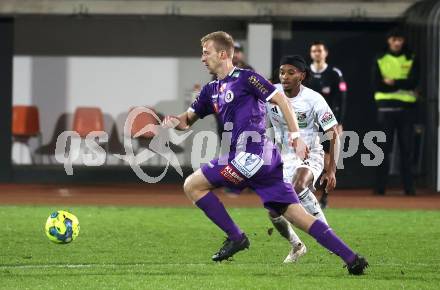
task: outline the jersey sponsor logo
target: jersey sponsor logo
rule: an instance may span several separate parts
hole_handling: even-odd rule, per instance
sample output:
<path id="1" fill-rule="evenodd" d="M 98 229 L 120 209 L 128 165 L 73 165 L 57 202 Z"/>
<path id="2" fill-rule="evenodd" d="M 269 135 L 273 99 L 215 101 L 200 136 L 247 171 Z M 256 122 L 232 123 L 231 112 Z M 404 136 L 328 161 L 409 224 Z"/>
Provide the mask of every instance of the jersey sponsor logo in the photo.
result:
<path id="1" fill-rule="evenodd" d="M 264 163 L 263 159 L 257 155 L 250 153 L 244 152 L 240 152 L 231 162 L 232 165 L 242 174 L 246 177 L 249 178 L 256 174 L 261 167 Z"/>
<path id="2" fill-rule="evenodd" d="M 278 106 L 273 106 L 271 109 L 271 110 L 274 114 L 279 115 L 279 113 L 277 107 Z"/>
<path id="3" fill-rule="evenodd" d="M 244 181 L 244 178 L 238 173 L 236 169 L 229 165 L 227 165 L 221 170 L 220 174 L 227 180 L 234 184 L 238 184 Z"/>
<path id="4" fill-rule="evenodd" d="M 229 103 L 233 101 L 234 97 L 234 95 L 232 91 L 230 90 L 229 89 L 226 93 L 225 98 L 224 98 L 226 103 Z"/>
<path id="5" fill-rule="evenodd" d="M 335 120 L 334 115 L 331 113 L 330 112 L 326 112 L 326 113 L 322 115 L 321 120 L 322 127 L 323 126 L 325 126 L 329 124 Z"/>
<path id="6" fill-rule="evenodd" d="M 219 110 L 218 105 L 218 94 L 213 95 L 211 96 L 212 100 L 213 109 L 215 113 L 218 113 Z"/>
<path id="7" fill-rule="evenodd" d="M 215 113 L 218 113 L 219 111 L 218 103 L 216 102 L 214 103 L 213 104 L 213 109 Z"/>
<path id="8" fill-rule="evenodd" d="M 264 85 L 260 83 L 260 81 L 253 75 L 248 78 L 249 83 L 255 87 L 263 94 L 267 94 L 269 91 L 268 89 L 264 87 Z"/>
<path id="9" fill-rule="evenodd" d="M 221 93 L 226 89 L 227 83 L 223 83 L 225 84 L 222 84 L 219 90 L 220 94 Z"/>
<path id="10" fill-rule="evenodd" d="M 296 115 L 298 123 L 299 128 L 306 128 L 307 126 L 307 114 L 304 112 L 296 112 Z"/>

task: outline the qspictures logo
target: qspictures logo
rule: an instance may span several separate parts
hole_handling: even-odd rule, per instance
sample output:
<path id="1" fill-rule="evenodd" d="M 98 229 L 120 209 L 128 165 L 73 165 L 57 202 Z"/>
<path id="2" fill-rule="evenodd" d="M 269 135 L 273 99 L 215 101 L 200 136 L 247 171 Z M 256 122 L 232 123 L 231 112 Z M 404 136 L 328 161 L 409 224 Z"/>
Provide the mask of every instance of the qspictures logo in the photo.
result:
<path id="1" fill-rule="evenodd" d="M 183 172 L 177 157 L 175 153 L 171 150 L 170 143 L 179 145 L 192 134 L 192 130 L 180 135 L 175 128 L 167 128 L 161 125 L 161 120 L 153 110 L 145 107 L 136 107 L 129 113 L 124 126 L 124 143 L 125 155 L 117 154 L 112 155 L 127 162 L 138 177 L 145 182 L 152 183 L 158 183 L 166 174 L 170 165 L 183 177 Z M 74 131 L 66 131 L 58 136 L 56 145 L 55 156 L 57 161 L 64 164 L 66 174 L 73 175 L 73 168 L 72 163 L 80 157 L 81 139 L 78 133 Z M 85 166 L 100 166 L 104 164 L 107 157 L 107 153 L 99 144 L 108 141 L 108 136 L 106 132 L 99 131 L 95 131 L 88 134 L 84 141 L 89 153 L 83 153 L 83 160 Z M 140 165 L 157 155 L 165 159 L 166 163 L 165 168 L 159 176 L 153 177 L 144 172 Z M 156 124 L 149 124 L 134 134 L 133 138 L 126 138 L 132 135 L 134 120 L 142 114 L 149 114 L 157 121 Z M 135 154 L 133 147 L 133 139 L 142 136 L 147 133 L 151 133 L 153 136 L 149 144 L 149 148 L 144 149 L 141 153 Z M 70 139 L 70 146 L 67 145 Z"/>
<path id="2" fill-rule="evenodd" d="M 201 131 L 193 135 L 192 142 L 182 143 L 194 132 L 191 130 L 184 133 L 174 128 L 177 124 L 170 128 L 162 125 L 160 119 L 153 110 L 145 107 L 137 107 L 130 112 L 124 125 L 124 146 L 125 154 L 111 154 L 115 157 L 125 161 L 142 181 L 149 183 L 158 183 L 167 173 L 171 166 L 183 177 L 183 171 L 176 154 L 172 149 L 171 143 L 183 146 L 190 153 L 192 169 L 197 170 L 203 164 L 207 164 L 217 156 L 217 152 L 222 152 L 218 159 L 218 164 L 227 166 L 232 164 L 239 172 L 227 167 L 222 173 L 226 178 L 239 183 L 243 177 L 249 178 L 257 172 L 261 166 L 271 164 L 273 151 L 273 147 L 266 142 L 260 157 L 246 152 L 246 147 L 251 142 L 260 142 L 267 139 L 256 131 L 245 131 L 241 133 L 237 140 L 234 148 L 235 158 L 230 159 L 230 154 L 234 124 L 230 122 L 226 123 L 221 139 L 213 131 Z M 101 166 L 105 164 L 108 152 L 101 145 L 109 140 L 108 133 L 101 131 L 91 132 L 83 139 L 76 131 L 65 131 L 58 136 L 56 144 L 55 155 L 56 160 L 63 165 L 67 175 L 74 175 L 73 163 L 81 159 L 83 166 Z M 359 150 L 360 142 L 369 153 L 361 153 L 361 163 L 365 166 L 378 166 L 384 161 L 384 154 L 382 150 L 377 144 L 386 142 L 386 136 L 384 132 L 378 131 L 370 131 L 364 135 L 361 143 L 360 137 L 355 131 L 345 131 L 341 139 L 341 145 L 336 156 L 338 169 L 344 169 L 344 160 L 354 156 Z M 141 165 L 152 158 L 158 156 L 167 162 L 159 176 L 150 176 L 144 171 Z M 156 122 L 147 124 L 132 135 L 134 120 L 142 114 L 150 114 Z M 137 153 L 133 147 L 133 139 L 146 134 L 151 138 L 148 147 Z M 301 132 L 301 138 L 305 140 L 319 138 L 323 141 L 327 140 L 328 136 L 320 132 L 315 132 L 313 137 Z M 86 148 L 82 154 L 81 149 L 83 140 Z M 323 122 L 331 119 L 328 115 Z M 275 143 L 274 136 L 271 141 Z"/>

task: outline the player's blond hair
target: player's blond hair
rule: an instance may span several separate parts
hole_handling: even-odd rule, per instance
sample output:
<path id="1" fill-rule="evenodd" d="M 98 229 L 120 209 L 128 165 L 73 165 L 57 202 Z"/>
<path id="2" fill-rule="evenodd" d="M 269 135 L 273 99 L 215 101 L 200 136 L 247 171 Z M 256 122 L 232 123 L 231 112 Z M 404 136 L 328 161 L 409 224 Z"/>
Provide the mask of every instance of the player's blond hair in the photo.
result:
<path id="1" fill-rule="evenodd" d="M 203 46 L 207 41 L 212 40 L 215 48 L 217 52 L 221 51 L 222 50 L 226 51 L 228 57 L 232 58 L 234 51 L 234 41 L 231 35 L 223 31 L 217 31 L 208 34 L 201 38 L 201 45 Z"/>

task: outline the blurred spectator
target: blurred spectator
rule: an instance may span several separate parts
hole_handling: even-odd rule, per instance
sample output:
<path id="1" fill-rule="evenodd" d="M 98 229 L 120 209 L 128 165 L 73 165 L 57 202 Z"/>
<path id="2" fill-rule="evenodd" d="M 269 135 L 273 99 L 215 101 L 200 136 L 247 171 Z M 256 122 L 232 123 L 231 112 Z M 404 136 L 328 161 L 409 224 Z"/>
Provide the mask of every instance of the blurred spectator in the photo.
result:
<path id="1" fill-rule="evenodd" d="M 400 168 L 404 189 L 406 195 L 415 195 L 415 193 L 412 170 L 412 146 L 414 134 L 415 110 L 417 99 L 415 92 L 418 80 L 419 70 L 417 62 L 413 53 L 408 50 L 405 36 L 401 30 L 394 29 L 387 36 L 387 49 L 377 57 L 373 66 L 373 84 L 375 93 L 374 97 L 377 107 L 378 124 L 380 128 L 386 135 L 386 142 L 379 143 L 385 155 L 383 162 L 377 168 L 377 172 L 375 189 L 375 193 L 379 195 L 384 195 L 386 187 L 389 170 L 389 161 L 393 143 L 394 132 L 396 131 L 399 144 L 400 154 Z"/>
<path id="2" fill-rule="evenodd" d="M 241 44 L 237 42 L 234 42 L 234 48 L 233 61 L 233 65 L 239 68 L 252 70 L 253 71 L 254 70 L 252 66 L 251 66 L 245 62 L 245 56 L 243 50 L 243 48 Z"/>

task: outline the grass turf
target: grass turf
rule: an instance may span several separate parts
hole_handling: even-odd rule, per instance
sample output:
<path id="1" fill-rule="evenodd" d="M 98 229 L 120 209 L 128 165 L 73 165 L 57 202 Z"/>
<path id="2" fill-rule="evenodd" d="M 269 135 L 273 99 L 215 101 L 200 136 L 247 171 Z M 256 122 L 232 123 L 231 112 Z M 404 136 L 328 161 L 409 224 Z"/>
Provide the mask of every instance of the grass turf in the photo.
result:
<path id="1" fill-rule="evenodd" d="M 44 236 L 43 227 L 47 216 L 53 211 L 62 207 L 0 206 L 0 289 L 55 289 L 64 288 L 87 289 L 111 288 L 116 289 L 372 289 L 437 289 L 440 282 L 440 256 L 439 252 L 440 228 L 436 225 L 440 218 L 440 212 L 430 211 L 398 211 L 341 209 L 328 209 L 327 215 L 332 227 L 348 244 L 368 258 L 370 266 L 365 276 L 357 277 L 349 276 L 338 257 L 331 255 L 305 234 L 299 233 L 310 250 L 296 265 L 285 265 L 281 263 L 289 249 L 289 245 L 275 232 L 270 236 L 267 232 L 271 225 L 263 209 L 230 209 L 230 213 L 247 233 L 251 241 L 251 250 L 237 254 L 233 261 L 217 264 L 210 261 L 210 257 L 221 245 L 223 234 L 196 208 L 90 207 L 63 207 L 79 217 L 81 228 L 80 236 L 73 243 L 66 245 L 53 244 Z"/>

